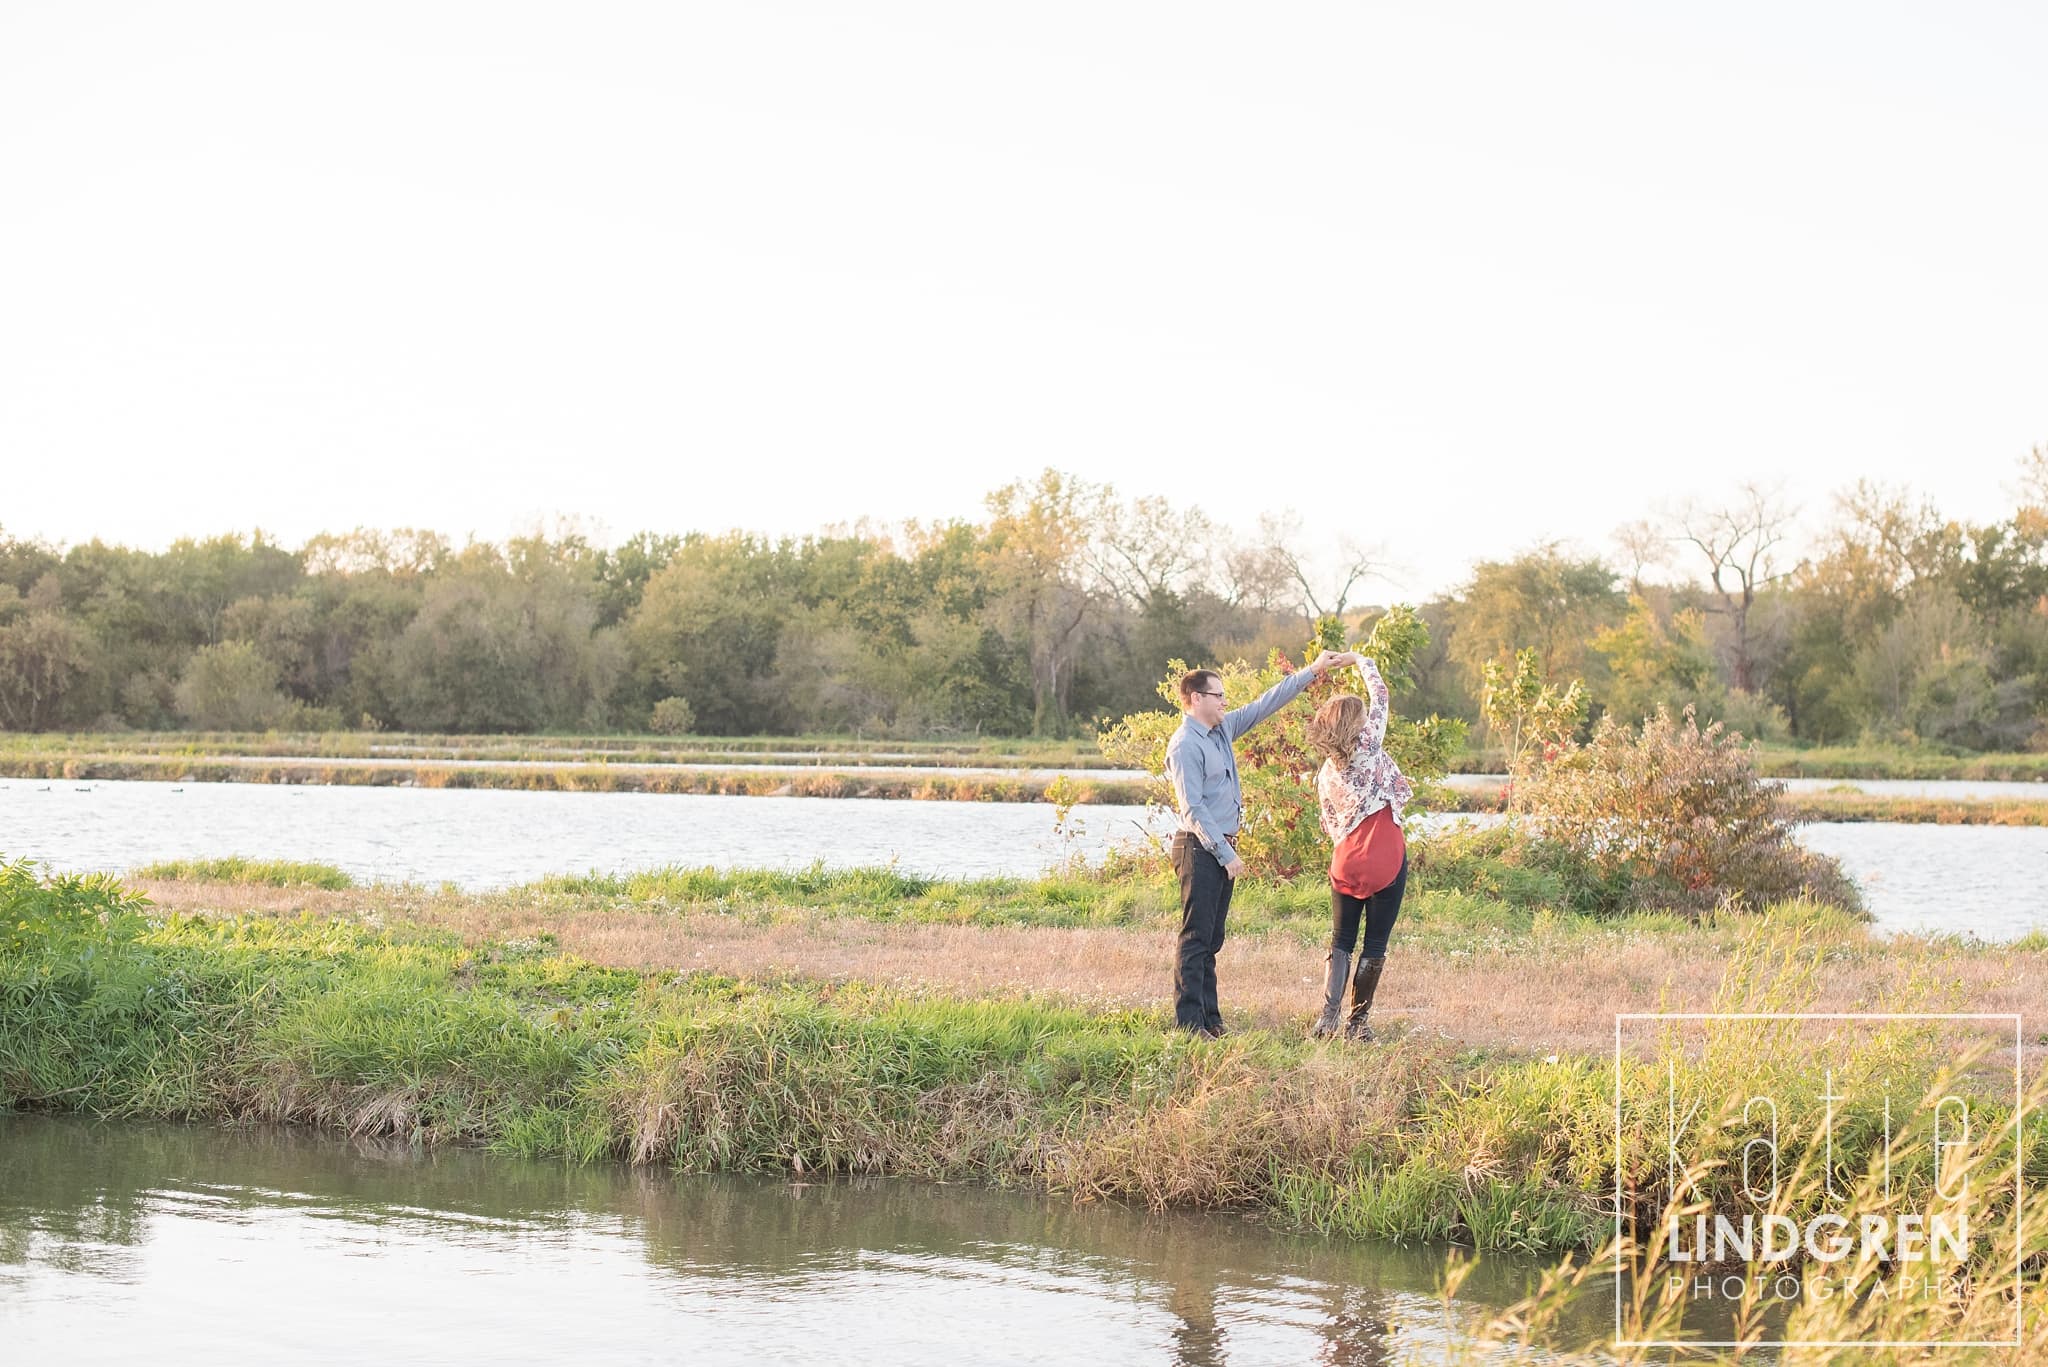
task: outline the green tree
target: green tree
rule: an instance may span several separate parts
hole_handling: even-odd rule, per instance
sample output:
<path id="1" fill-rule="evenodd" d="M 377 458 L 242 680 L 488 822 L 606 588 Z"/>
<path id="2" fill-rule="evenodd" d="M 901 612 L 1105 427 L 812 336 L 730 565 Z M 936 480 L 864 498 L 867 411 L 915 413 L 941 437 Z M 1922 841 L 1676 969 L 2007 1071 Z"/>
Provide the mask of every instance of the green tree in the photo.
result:
<path id="1" fill-rule="evenodd" d="M 1090 516 L 1105 491 L 1049 468 L 1033 484 L 1013 483 L 989 495 L 988 556 L 998 624 L 1029 660 L 1034 735 L 1067 735 L 1071 688 L 1095 605 L 1089 589 Z"/>
<path id="2" fill-rule="evenodd" d="M 63 559 L 44 542 L 23 540 L 9 536 L 0 526 L 0 585 L 10 586 L 20 595 L 25 595 L 38 580 L 60 568 Z"/>
<path id="3" fill-rule="evenodd" d="M 616 632 L 595 629 L 596 608 L 590 583 L 562 564 L 528 557 L 516 572 L 493 547 L 470 546 L 427 585 L 422 606 L 395 642 L 391 658 L 393 703 L 400 725 L 417 730 L 489 732 L 598 727 L 604 723 L 606 702 L 621 672 L 623 653 Z"/>
<path id="4" fill-rule="evenodd" d="M 315 652 L 319 631 L 316 602 L 306 595 L 276 595 L 243 598 L 230 605 L 222 620 L 226 638 L 248 642 L 273 666 L 278 683 L 297 699 L 311 703 L 318 697 L 321 683 Z"/>
<path id="5" fill-rule="evenodd" d="M 1482 714 L 1488 725 L 1490 735 L 1505 749 L 1509 773 L 1519 779 L 1532 763 L 1551 757 L 1569 745 L 1587 710 L 1587 695 L 1582 681 L 1575 679 L 1562 689 L 1545 679 L 1537 650 L 1524 648 L 1516 652 L 1512 670 L 1498 661 L 1488 661 L 1483 670 Z"/>
<path id="6" fill-rule="evenodd" d="M 276 666 L 248 641 L 229 641 L 199 647 L 191 656 L 175 689 L 175 704 L 179 717 L 188 725 L 206 730 L 233 731 L 262 731 L 283 724 L 292 714 L 292 703 L 278 688 Z"/>
<path id="7" fill-rule="evenodd" d="M 1026 734 L 1032 721 L 1033 701 L 1028 682 L 1028 663 L 1014 645 L 992 627 L 933 609 L 913 623 L 913 645 L 909 654 L 912 706 L 911 719 L 928 731 L 1013 736 Z"/>
<path id="8" fill-rule="evenodd" d="M 1983 750 L 2013 748 L 2026 742 L 2035 729 L 2033 677 L 2001 678 L 1996 673 L 1990 633 L 1985 623 L 1954 592 L 1940 583 L 1917 584 L 1906 594 L 1899 614 L 1855 654 L 1853 679 L 1862 694 L 1871 730 L 1881 739 Z"/>
<path id="9" fill-rule="evenodd" d="M 272 544 L 259 529 L 246 541 L 237 534 L 198 540 L 187 538 L 178 540 L 150 566 L 150 582 L 171 620 L 186 624 L 193 644 L 211 644 L 224 639 L 225 616 L 230 605 L 244 598 L 290 593 L 302 576 L 301 563 L 296 554 Z"/>
<path id="10" fill-rule="evenodd" d="M 657 734 L 673 736 L 687 734 L 694 728 L 694 716 L 686 699 L 678 697 L 667 697 L 658 701 L 652 710 L 649 727 Z"/>
<path id="11" fill-rule="evenodd" d="M 56 608 L 28 606 L 11 584 L 0 585 L 0 725 L 12 730 L 41 731 L 57 728 L 76 715 L 74 706 L 79 685 L 90 673 L 94 657 L 93 643 L 83 627 Z"/>
<path id="12" fill-rule="evenodd" d="M 1545 677 L 1597 677 L 1591 643 L 1598 631 L 1619 619 L 1626 604 L 1613 570 L 1597 558 L 1578 559 L 1567 556 L 1554 543 L 1507 561 L 1480 561 L 1454 603 L 1455 627 L 1450 646 L 1453 657 L 1476 682 L 1490 663 L 1507 661 L 1521 648 L 1534 650 L 1538 671 Z"/>
<path id="13" fill-rule="evenodd" d="M 1609 713 L 1634 726 L 1660 706 L 1681 711 L 1691 706 L 1707 716 L 1717 715 L 1725 695 L 1719 683 L 1713 651 L 1707 640 L 1704 617 L 1698 609 L 1682 608 L 1663 618 L 1643 596 L 1630 595 L 1628 616 L 1619 624 L 1601 629 L 1593 639 L 1593 649 L 1605 661 L 1608 678 L 1601 697 Z"/>
<path id="14" fill-rule="evenodd" d="M 625 623 L 633 695 L 642 710 L 659 696 L 681 696 L 690 700 L 700 733 L 716 735 L 752 734 L 791 720 L 769 687 L 783 628 L 798 600 L 799 578 L 794 550 L 737 533 L 723 537 L 688 536 L 667 565 L 653 575 Z"/>

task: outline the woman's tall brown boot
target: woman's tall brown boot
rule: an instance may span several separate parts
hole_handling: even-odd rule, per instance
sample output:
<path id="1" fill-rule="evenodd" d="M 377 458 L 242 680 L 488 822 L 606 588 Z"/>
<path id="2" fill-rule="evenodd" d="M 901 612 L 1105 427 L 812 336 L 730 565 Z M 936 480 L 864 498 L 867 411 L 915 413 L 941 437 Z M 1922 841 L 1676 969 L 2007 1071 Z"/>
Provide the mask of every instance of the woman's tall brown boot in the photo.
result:
<path id="1" fill-rule="evenodd" d="M 1370 1042 L 1376 1038 L 1368 1023 L 1368 1016 L 1386 960 L 1382 957 L 1360 958 L 1351 985 L 1351 1007 L 1343 1031 L 1346 1038 Z"/>

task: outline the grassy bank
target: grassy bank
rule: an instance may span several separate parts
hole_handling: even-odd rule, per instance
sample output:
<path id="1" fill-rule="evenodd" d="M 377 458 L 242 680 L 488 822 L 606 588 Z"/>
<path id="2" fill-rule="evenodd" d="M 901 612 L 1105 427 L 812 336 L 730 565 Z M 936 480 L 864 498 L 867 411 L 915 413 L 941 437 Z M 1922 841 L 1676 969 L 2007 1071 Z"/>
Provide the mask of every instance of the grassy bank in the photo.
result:
<path id="1" fill-rule="evenodd" d="M 697 1170 L 888 1173 L 1035 1185 L 1081 1197 L 1118 1197 L 1162 1207 L 1239 1208 L 1335 1234 L 1443 1239 L 1530 1251 L 1593 1247 L 1603 1235 L 1614 1181 L 1613 1062 L 1596 1055 L 1523 1056 L 1408 1029 L 1376 1047 L 1305 1042 L 1292 1033 L 1247 1028 L 1221 1042 L 1194 1042 L 1166 1030 L 1160 1009 L 1111 1010 L 1023 992 L 968 996 L 911 984 L 604 965 L 536 936 L 497 937 L 343 917 L 189 916 L 102 896 L 81 915 L 31 914 L 0 956 L 0 1103 L 114 1115 L 285 1121 L 580 1159 L 610 1157 Z M 1827 946 L 1792 915 L 1740 931 L 1723 995 L 1790 1003 L 1810 987 L 1795 964 Z M 1823 1067 L 1931 1071 L 1938 1051 L 1912 1040 L 1857 1062 L 1818 1036 L 1782 1065 L 1787 1083 L 1819 1086 Z M 1654 1191 L 1662 1159 L 1648 1137 L 1622 1154 L 1622 1184 Z M 1620 1080 L 1630 1106 L 1652 1107 L 1664 1077 L 1650 1062 L 1627 1059 Z M 1702 1061 L 1699 1085 L 1733 1083 Z"/>
<path id="2" fill-rule="evenodd" d="M 1829 746 L 1802 748 L 1780 744 L 1762 744 L 1757 747 L 1759 773 L 1774 778 L 2024 781 L 2048 783 L 2048 753 L 2014 752 L 1963 754 L 1882 746 Z M 1454 767 L 1457 772 L 1504 775 L 1507 767 L 1505 751 L 1474 748 L 1461 755 Z"/>
<path id="3" fill-rule="evenodd" d="M 945 775 L 906 769 L 900 774 L 635 768 L 625 763 L 537 768 L 464 767 L 458 764 L 356 765 L 319 761 L 287 762 L 242 758 L 138 758 L 116 759 L 0 756 L 0 778 L 53 782 L 134 781 L 344 785 L 520 791 L 597 792 L 1052 803 L 1043 780 L 989 775 Z M 1793 820 L 1801 822 L 1878 822 L 2048 827 L 2048 798 L 1967 800 L 1844 793 L 1793 793 L 1781 801 Z M 1073 805 L 1143 805 L 1152 796 L 1144 783 L 1075 777 L 1065 780 L 1060 796 Z M 1504 808 L 1499 788 L 1440 789 L 1434 800 L 1438 812 L 1479 814 Z"/>
<path id="4" fill-rule="evenodd" d="M 598 792 L 1002 802 L 1048 802 L 1046 781 L 1022 776 L 930 774 L 911 768 L 896 774 L 774 770 L 762 771 L 634 767 L 625 763 L 511 768 L 467 767 L 454 763 L 354 765 L 316 760 L 281 762 L 267 759 L 158 757 L 154 758 L 29 757 L 0 755 L 0 777 L 50 781 L 237 782 L 565 792 Z M 1068 801 L 1083 804 L 1142 804 L 1147 798 L 1144 784 L 1079 778 L 1067 780 Z"/>
<path id="5" fill-rule="evenodd" d="M 1444 1046 L 1406 1050 L 1397 1069 L 1361 1067 L 1357 1055 L 1259 1034 L 1212 1047 L 1165 1032 L 1151 1014 L 1086 1012 L 1033 1000 L 971 1001 L 871 987 L 749 982 L 718 974 L 635 973 L 591 964 L 524 941 L 471 945 L 443 933 L 318 922 L 171 917 L 107 934 L 80 933 L 56 954 L 0 960 L 0 1102 L 120 1115 L 276 1120 L 585 1159 L 607 1156 L 697 1170 L 889 1173 L 1014 1183 L 1170 1205 L 1251 1206 L 1328 1224 L 1324 1187 L 1367 1162 L 1425 1174 L 1436 1167 L 1406 1132 L 1418 1106 L 1447 1134 L 1501 1074 Z M 1540 1221 L 1510 1220 L 1451 1180 L 1408 1181 L 1401 1209 L 1354 1212 L 1374 1227 L 1460 1231 L 1485 1246 L 1568 1247 L 1594 1238 L 1599 1221 L 1566 1181 L 1543 1182 L 1534 1166 L 1507 1183 Z"/>
<path id="6" fill-rule="evenodd" d="M 1780 804 L 1794 822 L 1882 823 L 2030 827 L 2048 826 L 2048 793 L 2041 799 L 1999 799 L 1965 800 L 1843 793 L 1803 793 L 1787 795 Z"/>
<path id="7" fill-rule="evenodd" d="M 2048 790 L 2038 798 L 1963 799 L 1872 794 L 1849 790 L 1787 793 L 1778 802 L 1791 821 L 1802 823 L 1827 822 L 1968 825 L 2023 827 L 2048 826 Z M 1495 813 L 1505 810 L 1505 787 L 1491 786 L 1441 790 L 1434 800 L 1436 810 L 1457 813 Z"/>
<path id="8" fill-rule="evenodd" d="M 1858 779 L 2024 781 L 2048 783 L 2048 753 L 1949 754 L 1882 747 L 1847 746 L 1800 749 L 1766 746 L 1760 748 L 1759 767 L 1765 776 Z"/>

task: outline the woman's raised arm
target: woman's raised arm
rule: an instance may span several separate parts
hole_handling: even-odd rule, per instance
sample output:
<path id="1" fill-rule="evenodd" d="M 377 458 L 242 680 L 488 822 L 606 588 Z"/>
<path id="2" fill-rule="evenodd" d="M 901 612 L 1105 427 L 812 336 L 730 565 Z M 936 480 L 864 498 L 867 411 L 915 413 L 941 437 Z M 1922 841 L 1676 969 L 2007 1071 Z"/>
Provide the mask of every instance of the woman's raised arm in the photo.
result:
<path id="1" fill-rule="evenodd" d="M 1368 703 L 1360 734 L 1361 740 L 1376 748 L 1383 745 L 1389 714 L 1390 702 L 1388 688 L 1373 659 L 1361 657 L 1358 667 L 1367 689 Z"/>

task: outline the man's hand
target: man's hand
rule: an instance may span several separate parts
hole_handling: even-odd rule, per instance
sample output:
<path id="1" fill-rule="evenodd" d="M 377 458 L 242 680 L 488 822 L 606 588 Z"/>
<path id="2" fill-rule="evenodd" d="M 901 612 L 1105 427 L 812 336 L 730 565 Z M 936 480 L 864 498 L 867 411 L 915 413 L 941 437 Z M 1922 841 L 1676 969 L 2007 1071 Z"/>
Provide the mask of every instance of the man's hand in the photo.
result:
<path id="1" fill-rule="evenodd" d="M 1363 658 L 1356 652 L 1333 652 L 1325 650 L 1307 667 L 1311 673 L 1320 676 L 1331 669 L 1346 665 L 1357 666 Z"/>
<path id="2" fill-rule="evenodd" d="M 1240 878 L 1245 871 L 1245 867 L 1241 859 L 1233 855 L 1223 866 L 1227 876 L 1234 880 Z"/>

